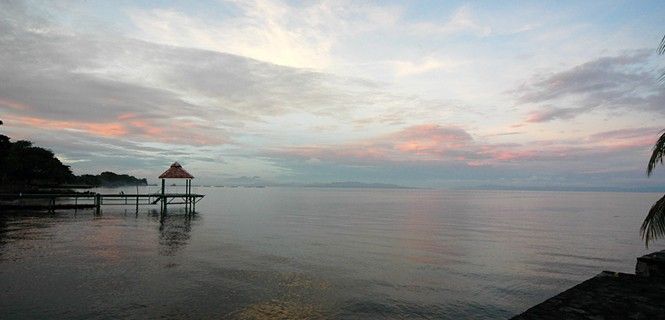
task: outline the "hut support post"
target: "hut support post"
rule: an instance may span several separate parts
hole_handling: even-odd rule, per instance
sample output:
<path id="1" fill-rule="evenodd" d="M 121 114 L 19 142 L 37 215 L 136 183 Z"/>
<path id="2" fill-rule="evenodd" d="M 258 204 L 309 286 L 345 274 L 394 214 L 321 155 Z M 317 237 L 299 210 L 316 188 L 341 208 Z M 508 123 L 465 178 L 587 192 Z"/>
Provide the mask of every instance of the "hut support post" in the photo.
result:
<path id="1" fill-rule="evenodd" d="M 101 196 L 98 194 L 95 195 L 95 200 L 96 214 L 98 215 L 100 214 L 101 204 Z"/>
<path id="2" fill-rule="evenodd" d="M 186 182 L 186 195 L 187 193 L 186 200 L 186 209 L 189 214 L 191 211 L 191 195 L 190 197 L 191 191 L 191 179 L 187 179 Z"/>
<path id="3" fill-rule="evenodd" d="M 166 205 L 165 188 L 165 179 L 162 179 L 162 186 L 161 191 L 162 199 L 162 208 L 161 212 L 164 213 L 166 212 Z"/>

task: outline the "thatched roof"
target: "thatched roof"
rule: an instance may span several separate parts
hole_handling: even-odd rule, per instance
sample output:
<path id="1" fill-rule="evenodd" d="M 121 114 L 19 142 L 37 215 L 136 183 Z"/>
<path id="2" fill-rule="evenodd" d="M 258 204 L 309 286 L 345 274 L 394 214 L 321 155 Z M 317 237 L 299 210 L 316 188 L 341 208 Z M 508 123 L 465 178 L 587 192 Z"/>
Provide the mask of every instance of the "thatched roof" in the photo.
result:
<path id="1" fill-rule="evenodd" d="M 159 176 L 160 179 L 192 179 L 195 178 L 184 169 L 182 167 L 177 161 L 170 166 L 171 167 Z"/>

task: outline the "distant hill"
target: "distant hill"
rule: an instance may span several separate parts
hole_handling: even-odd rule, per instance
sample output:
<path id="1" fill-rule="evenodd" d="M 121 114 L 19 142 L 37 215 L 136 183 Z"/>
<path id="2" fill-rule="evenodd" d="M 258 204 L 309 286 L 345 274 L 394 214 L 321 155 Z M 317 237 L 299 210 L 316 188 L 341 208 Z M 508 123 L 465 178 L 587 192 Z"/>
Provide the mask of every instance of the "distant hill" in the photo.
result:
<path id="1" fill-rule="evenodd" d="M 83 185 L 99 187 L 110 187 L 133 186 L 147 186 L 147 179 L 143 178 L 140 179 L 126 174 L 118 174 L 111 172 L 103 172 L 98 175 L 93 175 L 87 174 L 74 177 L 74 183 L 79 185 Z"/>
<path id="2" fill-rule="evenodd" d="M 318 183 L 310 184 L 306 184 L 305 187 L 331 188 L 365 188 L 388 189 L 408 189 L 411 187 L 407 187 L 393 184 L 377 183 L 369 183 L 350 181 L 346 181 L 344 182 Z"/>

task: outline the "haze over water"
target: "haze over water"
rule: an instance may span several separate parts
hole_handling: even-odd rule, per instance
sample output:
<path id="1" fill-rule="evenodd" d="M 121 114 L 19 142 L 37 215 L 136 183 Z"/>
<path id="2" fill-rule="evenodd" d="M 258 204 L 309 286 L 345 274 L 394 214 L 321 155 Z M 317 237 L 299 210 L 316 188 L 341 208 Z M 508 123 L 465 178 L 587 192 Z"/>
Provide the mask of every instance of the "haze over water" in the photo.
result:
<path id="1" fill-rule="evenodd" d="M 462 318 L 501 319 L 512 316 L 604 270 L 633 272 L 636 257 L 646 252 L 637 232 L 644 213 L 660 195 L 647 193 L 613 193 L 359 189 L 275 188 L 257 189 L 235 188 L 195 188 L 195 192 L 207 194 L 197 207 L 199 213 L 191 218 L 174 210 L 160 222 L 159 215 L 144 208 L 136 216 L 132 207 L 104 207 L 100 217 L 90 211 L 5 215 L 0 218 L 0 308 L 3 318 L 63 318 L 76 319 L 128 317 L 137 318 L 177 317 L 253 319 L 275 317 L 293 318 L 396 319 Z M 649 251 L 663 249 L 663 243 L 656 242 Z"/>

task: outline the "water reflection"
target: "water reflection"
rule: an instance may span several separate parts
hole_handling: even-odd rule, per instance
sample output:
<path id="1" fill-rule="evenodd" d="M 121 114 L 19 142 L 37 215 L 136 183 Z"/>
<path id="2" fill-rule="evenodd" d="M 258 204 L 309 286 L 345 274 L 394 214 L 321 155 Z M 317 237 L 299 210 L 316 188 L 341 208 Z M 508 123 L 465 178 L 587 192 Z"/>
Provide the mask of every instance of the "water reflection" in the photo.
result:
<path id="1" fill-rule="evenodd" d="M 1 261 L 4 251 L 4 245 L 8 242 L 7 238 L 8 232 L 8 228 L 6 219 L 2 217 L 0 217 L 0 259 Z"/>
<path id="2" fill-rule="evenodd" d="M 330 307 L 329 300 L 332 284 L 325 280 L 300 273 L 283 273 L 259 272 L 250 276 L 254 281 L 261 282 L 263 293 L 269 292 L 268 296 L 254 301 L 229 314 L 224 318 L 243 320 L 284 319 L 328 319 L 325 314 L 329 312 Z M 264 294 L 258 294 L 258 298 Z"/>
<path id="3" fill-rule="evenodd" d="M 645 212 L 658 194 L 521 193 L 517 192 L 453 192 L 433 190 L 358 190 L 206 188 L 207 198 L 200 205 L 201 215 L 190 216 L 174 208 L 164 216 L 141 207 L 138 214 L 124 207 L 106 207 L 103 215 L 95 215 L 93 210 L 63 211 L 53 214 L 0 214 L 0 318 L 211 318 L 234 319 L 372 319 L 377 318 L 406 319 L 472 318 L 505 319 L 605 269 L 627 272 L 634 268 L 634 257 L 644 248 L 634 231 L 640 228 L 635 212 Z"/>
<path id="4" fill-rule="evenodd" d="M 160 216 L 159 237 L 159 254 L 165 256 L 172 256 L 182 249 L 188 244 L 191 237 L 192 224 L 192 220 L 198 219 L 198 216 L 190 214 L 179 214 L 175 212 Z"/>
<path id="5" fill-rule="evenodd" d="M 232 318 L 242 320 L 287 319 L 326 319 L 318 308 L 315 305 L 303 304 L 295 302 L 275 300 L 273 300 L 261 302 L 251 305 L 237 313 L 232 315 Z"/>

